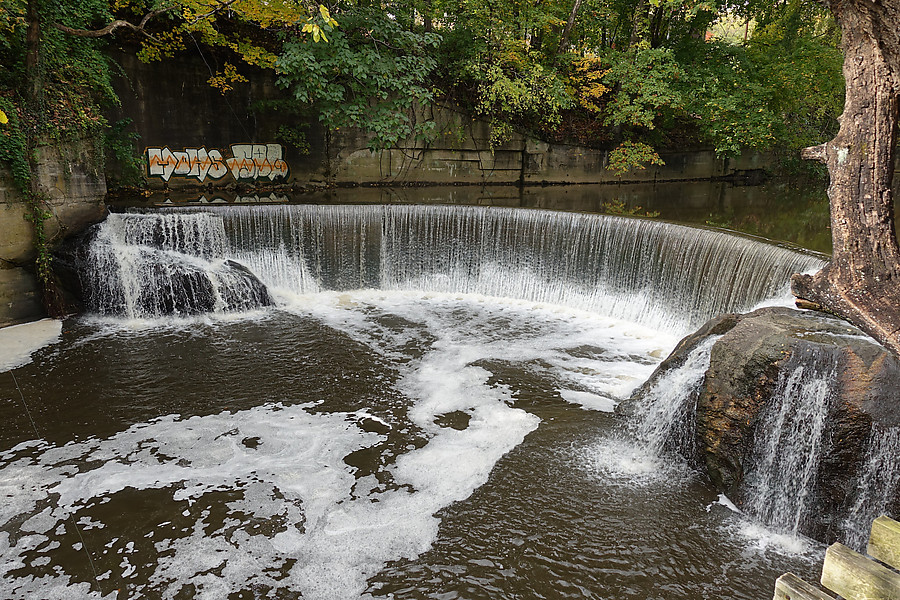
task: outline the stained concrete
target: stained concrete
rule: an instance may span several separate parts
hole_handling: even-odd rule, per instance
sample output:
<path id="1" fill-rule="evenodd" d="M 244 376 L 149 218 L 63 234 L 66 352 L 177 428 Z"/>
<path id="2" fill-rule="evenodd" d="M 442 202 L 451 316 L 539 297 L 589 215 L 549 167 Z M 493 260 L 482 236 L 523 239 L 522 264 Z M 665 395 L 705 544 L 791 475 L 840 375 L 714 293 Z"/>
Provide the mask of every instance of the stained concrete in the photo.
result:
<path id="1" fill-rule="evenodd" d="M 42 145 L 37 148 L 36 177 L 44 192 L 51 216 L 45 223 L 45 235 L 51 244 L 82 231 L 87 226 L 102 219 L 105 213 L 106 182 L 94 147 L 91 143 L 77 141 L 58 145 Z M 33 262 L 36 255 L 34 230 L 31 221 L 26 218 L 31 212 L 5 166 L 0 166 L 0 327 L 43 317 L 38 284 L 34 274 Z"/>

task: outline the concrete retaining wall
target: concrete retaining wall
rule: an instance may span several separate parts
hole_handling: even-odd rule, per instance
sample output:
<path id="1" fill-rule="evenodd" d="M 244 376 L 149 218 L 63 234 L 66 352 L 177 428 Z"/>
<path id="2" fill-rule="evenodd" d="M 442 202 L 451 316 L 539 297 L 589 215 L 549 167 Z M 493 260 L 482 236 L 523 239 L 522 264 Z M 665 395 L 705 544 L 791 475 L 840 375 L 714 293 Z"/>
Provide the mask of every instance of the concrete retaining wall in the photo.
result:
<path id="1" fill-rule="evenodd" d="M 102 219 L 105 212 L 106 180 L 98 165 L 96 151 L 89 143 L 77 142 L 59 146 L 39 146 L 36 178 L 45 191 L 52 216 L 45 223 L 45 233 L 49 241 L 54 242 L 81 231 L 89 225 Z M 33 225 L 28 219 L 31 209 L 24 201 L 9 172 L 5 167 L 0 167 L 0 326 L 31 320 L 44 316 L 41 304 L 38 284 L 34 273 L 33 262 L 36 254 Z"/>
<path id="2" fill-rule="evenodd" d="M 298 187 L 310 184 L 498 184 L 643 182 L 721 178 L 772 165 L 771 156 L 755 154 L 736 160 L 718 159 L 711 150 L 663 154 L 666 164 L 636 171 L 620 178 L 607 169 L 607 151 L 543 142 L 518 133 L 499 147 L 490 148 L 491 124 L 472 118 L 452 106 L 425 107 L 410 115 L 415 122 L 434 122 L 436 137 L 427 144 L 415 139 L 402 140 L 396 148 L 377 152 L 368 151 L 369 135 L 356 130 L 327 131 L 319 122 L 265 107 L 265 103 L 284 98 L 271 73 L 247 71 L 250 82 L 235 84 L 235 89 L 224 95 L 207 85 L 212 57 L 190 56 L 160 64 L 141 64 L 132 54 L 116 54 L 126 76 L 117 83 L 122 106 L 112 119 L 131 118 L 133 130 L 141 136 L 134 150 L 143 156 L 147 186 L 154 189 L 270 187 L 280 185 Z M 281 136 L 283 127 L 304 131 L 310 148 L 307 155 Z"/>

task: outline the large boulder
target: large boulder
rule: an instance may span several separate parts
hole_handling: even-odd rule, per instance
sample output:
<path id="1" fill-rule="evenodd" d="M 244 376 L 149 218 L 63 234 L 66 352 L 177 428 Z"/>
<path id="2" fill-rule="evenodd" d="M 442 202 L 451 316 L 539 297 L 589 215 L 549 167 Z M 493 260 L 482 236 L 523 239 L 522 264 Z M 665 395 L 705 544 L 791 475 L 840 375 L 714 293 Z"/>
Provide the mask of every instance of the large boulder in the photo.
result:
<path id="1" fill-rule="evenodd" d="M 709 367 L 695 395 L 694 439 L 680 445 L 683 451 L 704 468 L 713 484 L 740 507 L 758 502 L 759 486 L 751 482 L 759 470 L 760 444 L 774 436 L 772 411 L 780 410 L 773 402 L 785 402 L 786 411 L 793 410 L 792 403 L 801 404 L 801 396 L 809 391 L 800 385 L 801 369 L 818 377 L 826 388 L 820 390 L 824 428 L 817 446 L 817 468 L 801 500 L 816 506 L 799 524 L 799 531 L 825 542 L 840 538 L 849 512 L 858 501 L 859 479 L 865 475 L 874 427 L 882 431 L 900 426 L 900 360 L 848 323 L 821 314 L 780 308 L 765 308 L 743 315 L 723 315 L 712 320 L 694 334 L 686 337 L 631 400 L 632 409 L 665 374 L 681 366 L 693 350 L 711 336 L 720 336 L 711 347 Z M 896 514 L 900 507 L 900 490 L 890 489 L 886 507 Z M 806 430 L 814 425 L 799 423 L 800 436 L 813 435 Z"/>

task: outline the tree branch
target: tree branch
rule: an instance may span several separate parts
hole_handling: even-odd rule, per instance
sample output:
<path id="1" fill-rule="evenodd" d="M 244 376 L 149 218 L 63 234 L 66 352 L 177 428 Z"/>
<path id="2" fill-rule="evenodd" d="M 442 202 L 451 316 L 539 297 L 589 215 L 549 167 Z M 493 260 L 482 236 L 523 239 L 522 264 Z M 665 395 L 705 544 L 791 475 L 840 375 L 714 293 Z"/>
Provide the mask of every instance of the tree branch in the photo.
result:
<path id="1" fill-rule="evenodd" d="M 826 144 L 819 145 L 802 149 L 800 153 L 802 159 L 816 161 L 824 163 L 826 162 Z"/>
<path id="2" fill-rule="evenodd" d="M 559 55 L 566 51 L 569 42 L 569 38 L 578 12 L 582 4 L 582 0 L 575 0 L 565 27 L 559 42 L 556 54 Z"/>
<path id="3" fill-rule="evenodd" d="M 218 0 L 219 6 L 211 10 L 204 14 L 198 16 L 188 23 L 188 25 L 193 25 L 200 21 L 210 17 L 234 4 L 238 0 Z"/>
<path id="4" fill-rule="evenodd" d="M 98 38 L 106 36 L 121 28 L 126 28 L 139 33 L 143 33 L 151 37 L 144 29 L 146 25 L 152 18 L 175 9 L 178 5 L 171 5 L 147 13 L 141 20 L 139 25 L 135 25 L 129 21 L 121 20 L 117 20 L 113 21 L 101 29 L 92 30 L 73 28 L 58 23 L 54 23 L 55 28 L 65 33 L 79 37 L 92 38 Z"/>

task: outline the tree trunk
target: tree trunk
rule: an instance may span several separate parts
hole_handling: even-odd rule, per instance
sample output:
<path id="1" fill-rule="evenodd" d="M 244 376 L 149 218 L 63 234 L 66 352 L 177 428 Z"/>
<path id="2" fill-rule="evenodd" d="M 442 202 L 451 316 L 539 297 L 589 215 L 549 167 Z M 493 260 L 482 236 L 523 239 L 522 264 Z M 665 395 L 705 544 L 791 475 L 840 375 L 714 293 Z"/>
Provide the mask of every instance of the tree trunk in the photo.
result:
<path id="1" fill-rule="evenodd" d="M 582 4 L 583 0 L 575 0 L 565 27 L 558 45 L 557 52 L 556 54 L 559 55 L 565 52 L 569 44 L 569 40 L 574 23 L 578 12 Z"/>
<path id="2" fill-rule="evenodd" d="M 647 0 L 639 0 L 633 14 L 632 30 L 630 38 L 630 46 L 636 46 L 641 42 L 649 39 L 649 33 L 650 27 L 648 11 L 649 9 Z"/>
<path id="3" fill-rule="evenodd" d="M 831 179 L 829 190 L 833 251 L 832 261 L 816 275 L 794 275 L 791 289 L 799 299 L 812 302 L 858 326 L 900 356 L 900 255 L 894 226 L 894 205 L 891 187 L 895 162 L 900 84 L 900 0 L 829 0 L 830 7 L 842 29 L 846 86 L 846 100 L 837 136 L 828 143 L 802 151 L 805 158 L 823 161 L 828 167 Z"/>
<path id="4" fill-rule="evenodd" d="M 25 65 L 28 109 L 32 111 L 36 108 L 42 89 L 40 59 L 40 40 L 41 36 L 40 21 L 37 6 L 37 0 L 29 0 L 26 9 L 26 19 L 27 23 L 26 36 L 26 56 Z"/>

